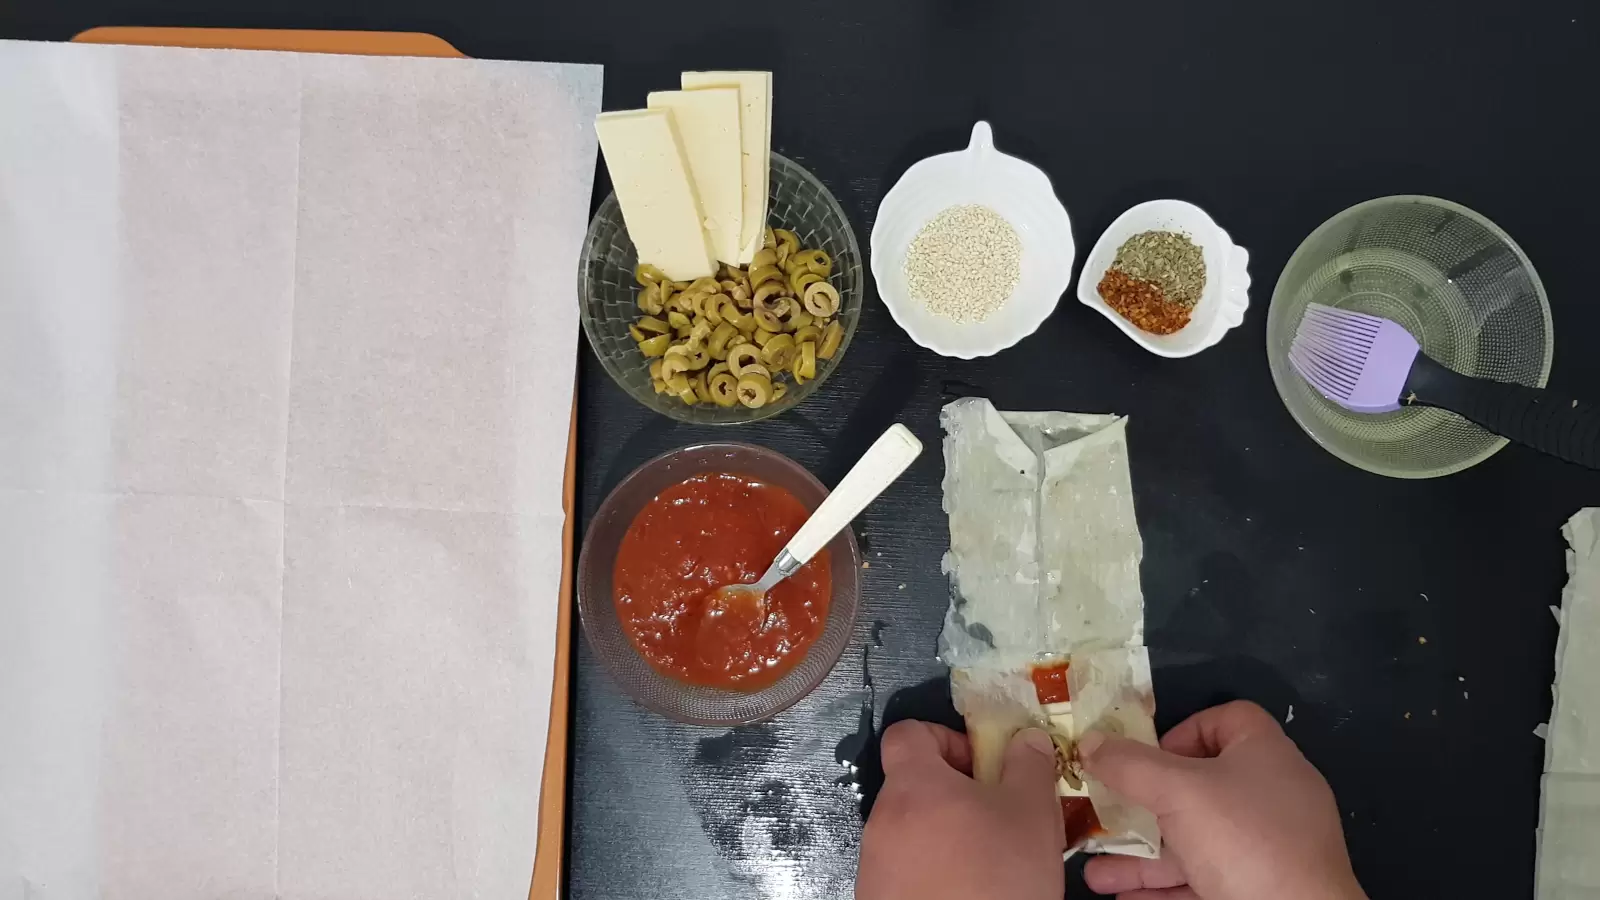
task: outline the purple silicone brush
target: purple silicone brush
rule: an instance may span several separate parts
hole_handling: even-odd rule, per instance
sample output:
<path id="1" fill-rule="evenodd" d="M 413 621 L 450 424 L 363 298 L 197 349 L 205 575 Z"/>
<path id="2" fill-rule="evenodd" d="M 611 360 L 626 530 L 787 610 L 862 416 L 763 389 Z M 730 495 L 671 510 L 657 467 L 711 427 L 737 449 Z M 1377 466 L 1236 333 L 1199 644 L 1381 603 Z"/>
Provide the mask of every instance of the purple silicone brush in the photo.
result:
<path id="1" fill-rule="evenodd" d="M 1297 329 L 1289 353 L 1293 368 L 1323 396 L 1357 413 L 1377 413 L 1397 410 L 1403 405 L 1431 406 L 1453 412 L 1497 435 L 1579 465 L 1600 469 L 1600 413 L 1594 406 L 1536 388 L 1462 375 L 1421 353 L 1417 340 L 1405 328 L 1387 319 L 1311 303 Z"/>

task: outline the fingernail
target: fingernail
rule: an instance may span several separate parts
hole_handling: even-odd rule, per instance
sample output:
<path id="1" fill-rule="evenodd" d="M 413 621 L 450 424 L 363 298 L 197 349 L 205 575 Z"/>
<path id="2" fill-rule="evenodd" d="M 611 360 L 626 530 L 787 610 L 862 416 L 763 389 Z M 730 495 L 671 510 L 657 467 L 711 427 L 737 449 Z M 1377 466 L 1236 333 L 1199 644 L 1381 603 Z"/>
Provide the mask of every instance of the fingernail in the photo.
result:
<path id="1" fill-rule="evenodd" d="M 1077 746 L 1079 756 L 1091 756 L 1102 746 L 1106 737 L 1098 731 L 1089 731 L 1079 739 Z"/>
<path id="2" fill-rule="evenodd" d="M 1054 756 L 1055 748 L 1053 741 L 1046 732 L 1038 728 L 1027 728 L 1022 731 L 1020 736 L 1025 745 L 1039 753 Z"/>

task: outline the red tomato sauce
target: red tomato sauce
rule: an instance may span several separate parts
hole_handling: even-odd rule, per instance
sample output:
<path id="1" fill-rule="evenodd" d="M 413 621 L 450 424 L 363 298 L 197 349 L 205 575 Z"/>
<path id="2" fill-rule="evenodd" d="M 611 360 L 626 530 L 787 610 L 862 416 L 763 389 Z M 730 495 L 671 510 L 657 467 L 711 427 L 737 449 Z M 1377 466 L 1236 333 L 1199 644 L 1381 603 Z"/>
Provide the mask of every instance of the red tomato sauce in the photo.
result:
<path id="1" fill-rule="evenodd" d="M 1091 837 L 1103 833 L 1104 829 L 1088 797 L 1060 797 L 1066 847 L 1073 848 L 1080 846 Z M 1071 698 L 1068 683 L 1069 661 L 1053 665 L 1034 667 L 1029 672 L 1034 685 L 1038 701 L 1043 705 L 1070 702 Z"/>
<path id="2" fill-rule="evenodd" d="M 1062 810 L 1066 848 L 1079 847 L 1091 837 L 1102 834 L 1104 830 L 1088 797 L 1060 797 Z"/>
<path id="3" fill-rule="evenodd" d="M 809 515 L 809 511 L 785 489 L 729 473 L 696 475 L 661 492 L 638 513 L 621 542 L 613 573 L 613 597 L 621 626 L 643 658 L 664 675 L 693 684 L 748 692 L 770 685 L 797 664 L 824 628 L 831 596 L 830 563 L 826 549 L 768 593 L 765 619 L 758 618 L 757 605 L 737 598 L 712 604 L 712 594 L 723 585 L 756 582 Z"/>
<path id="4" fill-rule="evenodd" d="M 1033 667 L 1029 673 L 1035 686 L 1038 702 L 1045 705 L 1070 701 L 1070 693 L 1067 680 L 1068 662 L 1049 667 Z"/>

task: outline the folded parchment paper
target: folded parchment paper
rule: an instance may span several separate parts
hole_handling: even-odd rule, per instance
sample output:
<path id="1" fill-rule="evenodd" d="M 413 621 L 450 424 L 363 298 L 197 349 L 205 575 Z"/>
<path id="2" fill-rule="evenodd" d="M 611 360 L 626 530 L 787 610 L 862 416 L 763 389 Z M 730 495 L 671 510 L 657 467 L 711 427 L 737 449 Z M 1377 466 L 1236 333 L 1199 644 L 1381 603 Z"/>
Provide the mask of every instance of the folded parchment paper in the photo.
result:
<path id="1" fill-rule="evenodd" d="M 1593 897 L 1600 892 L 1600 797 L 1600 671 L 1600 508 L 1585 508 L 1572 517 L 1562 530 L 1570 548 L 1567 554 L 1569 577 L 1558 613 L 1560 628 L 1556 653 L 1553 707 L 1547 733 L 1545 774 L 1543 778 L 1536 872 L 1536 896 L 1544 900 L 1574 900 Z"/>
<path id="2" fill-rule="evenodd" d="M 525 897 L 531 873 L 552 674 L 563 518 L 561 495 L 578 321 L 572 280 L 590 202 L 602 73 L 590 66 L 0 42 L 0 451 L 0 899 Z"/>
<path id="3" fill-rule="evenodd" d="M 1143 549 L 1134 514 L 1124 418 L 1106 415 L 998 411 L 985 399 L 968 398 L 946 405 L 940 418 L 946 432 L 944 494 L 952 542 L 943 566 L 952 579 L 953 598 L 941 639 L 941 658 L 952 667 L 952 692 L 973 739 L 975 777 L 991 778 L 1009 735 L 1030 723 L 1044 726 L 1070 740 L 1094 727 L 1155 744 L 1154 702 L 1143 636 L 1143 605 L 1138 572 Z M 1161 844 L 1155 820 L 1147 811 L 1130 806 L 1090 777 L 1083 786 L 1107 832 L 1076 848 L 1155 857 Z M 1032 663 L 1069 660 L 1070 710 L 1046 710 L 1039 702 L 1027 673 Z M 1064 778 L 1057 792 L 1071 794 Z"/>

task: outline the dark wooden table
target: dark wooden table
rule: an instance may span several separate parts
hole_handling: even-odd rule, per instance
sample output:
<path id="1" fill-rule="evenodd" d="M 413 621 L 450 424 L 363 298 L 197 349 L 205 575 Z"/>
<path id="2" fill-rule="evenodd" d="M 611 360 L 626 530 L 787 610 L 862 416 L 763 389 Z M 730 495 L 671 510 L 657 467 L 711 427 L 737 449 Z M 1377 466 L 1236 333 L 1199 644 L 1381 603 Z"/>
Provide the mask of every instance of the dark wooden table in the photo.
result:
<path id="1" fill-rule="evenodd" d="M 812 698 L 766 725 L 722 733 L 673 724 L 638 710 L 611 685 L 585 646 L 577 654 L 570 881 L 574 898 L 800 898 L 849 896 L 861 823 L 857 798 L 837 758 L 861 752 L 863 716 L 950 715 L 933 649 L 949 590 L 938 565 L 948 540 L 940 507 L 937 410 L 949 393 L 983 392 L 1003 407 L 1128 413 L 1137 508 L 1146 545 L 1143 575 L 1162 726 L 1225 697 L 1255 698 L 1279 715 L 1337 790 L 1358 872 L 1374 896 L 1530 896 L 1543 746 L 1531 730 L 1548 715 L 1555 623 L 1548 611 L 1565 579 L 1559 525 L 1580 506 L 1600 503 L 1600 478 L 1513 447 L 1468 472 L 1422 483 L 1387 480 L 1343 465 L 1298 431 L 1270 385 L 1263 342 L 1265 311 L 1278 271 L 1300 240 L 1333 212 L 1376 195 L 1426 192 L 1470 205 L 1509 231 L 1532 257 L 1548 290 L 1557 332 L 1552 387 L 1600 396 L 1600 300 L 1596 291 L 1596 73 L 1600 12 L 1581 0 L 1302 4 L 1269 1 L 1117 3 L 820 0 L 809 4 L 600 0 L 577 3 L 314 0 L 60 0 L 0 6 L 0 36 L 57 40 L 99 24 L 420 30 L 439 34 L 473 56 L 605 63 L 607 108 L 640 106 L 647 90 L 673 86 L 680 69 L 769 68 L 775 72 L 774 148 L 804 163 L 835 191 L 865 243 L 881 195 L 915 158 L 963 145 L 975 118 L 992 121 L 998 144 L 1051 174 L 1084 248 L 1127 205 L 1166 195 L 1200 203 L 1252 254 L 1253 303 L 1244 325 L 1199 358 L 1169 362 L 1144 353 L 1092 312 L 1067 301 L 1034 337 L 990 360 L 948 361 L 911 344 L 872 294 L 841 372 L 792 415 L 729 432 L 673 425 L 631 402 L 585 352 L 581 377 L 580 507 L 589 516 L 612 484 L 649 456 L 703 438 L 732 436 L 781 449 L 831 482 L 885 425 L 902 420 L 931 447 L 904 482 L 857 522 L 866 555 L 863 614 L 852 650 Z"/>

